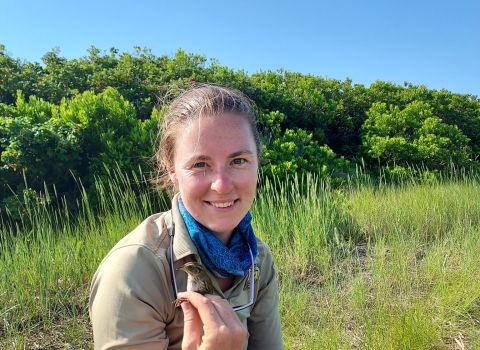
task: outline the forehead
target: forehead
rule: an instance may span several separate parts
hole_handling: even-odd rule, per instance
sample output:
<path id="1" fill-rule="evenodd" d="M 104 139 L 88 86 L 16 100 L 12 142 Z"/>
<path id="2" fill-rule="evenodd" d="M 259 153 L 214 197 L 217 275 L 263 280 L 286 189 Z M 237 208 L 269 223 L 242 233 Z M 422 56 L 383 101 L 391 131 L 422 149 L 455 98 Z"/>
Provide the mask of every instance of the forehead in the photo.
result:
<path id="1" fill-rule="evenodd" d="M 202 116 L 193 120 L 180 131 L 176 143 L 176 155 L 187 153 L 192 154 L 215 151 L 217 153 L 223 151 L 236 151 L 243 149 L 256 153 L 256 146 L 251 126 L 249 122 L 245 117 L 227 114 L 216 116 Z"/>

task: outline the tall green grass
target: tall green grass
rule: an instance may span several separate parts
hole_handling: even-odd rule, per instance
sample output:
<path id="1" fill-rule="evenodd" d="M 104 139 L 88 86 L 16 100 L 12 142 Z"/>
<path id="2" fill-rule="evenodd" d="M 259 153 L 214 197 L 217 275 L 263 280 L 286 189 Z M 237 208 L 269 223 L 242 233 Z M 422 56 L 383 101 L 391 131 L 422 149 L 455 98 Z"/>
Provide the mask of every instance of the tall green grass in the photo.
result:
<path id="1" fill-rule="evenodd" d="M 287 349 L 452 349 L 456 348 L 475 349 L 480 348 L 480 195 L 477 178 L 464 176 L 460 179 L 442 179 L 419 183 L 409 178 L 393 187 L 381 182 L 359 183 L 344 190 L 334 190 L 312 178 L 294 179 L 288 184 L 266 185 L 259 195 L 255 207 L 256 232 L 271 245 L 278 264 L 281 287 L 281 308 Z"/>
<path id="2" fill-rule="evenodd" d="M 165 197 L 159 194 L 152 193 L 151 185 L 142 177 L 133 175 L 131 180 L 117 171 L 112 173 L 111 180 L 105 184 L 97 182 L 95 191 L 90 196 L 84 191 L 74 215 L 70 212 L 71 208 L 62 199 L 48 193 L 44 194 L 41 202 L 35 204 L 27 199 L 21 204 L 26 214 L 22 220 L 14 223 L 3 221 L 0 233 L 0 339 L 2 347 L 16 349 L 29 349 L 41 345 L 49 348 L 64 344 L 67 348 L 71 345 L 81 349 L 90 348 L 91 338 L 87 312 L 88 285 L 102 258 L 120 238 L 131 230 L 147 216 L 167 208 Z M 94 210 L 90 201 L 96 202 Z"/>
<path id="3" fill-rule="evenodd" d="M 349 186 L 334 189 L 313 176 L 295 177 L 282 183 L 265 181 L 259 190 L 252 211 L 255 232 L 270 246 L 277 264 L 280 289 L 280 308 L 286 349 L 480 349 L 480 196 L 478 178 L 464 174 L 455 178 L 439 179 L 421 183 L 408 178 L 394 186 L 364 177 L 359 181 L 351 181 Z M 59 348 L 92 349 L 92 337 L 88 319 L 87 302 L 89 282 L 100 261 L 116 242 L 150 214 L 168 209 L 168 200 L 164 196 L 154 193 L 145 178 L 138 176 L 128 177 L 112 171 L 110 183 L 98 184 L 95 190 L 84 194 L 73 215 L 68 205 L 54 194 L 38 203 L 24 202 L 25 219 L 13 225 L 3 221 L 0 231 L 0 347 L 10 349 Z M 46 203 L 56 202 L 55 209 Z"/>

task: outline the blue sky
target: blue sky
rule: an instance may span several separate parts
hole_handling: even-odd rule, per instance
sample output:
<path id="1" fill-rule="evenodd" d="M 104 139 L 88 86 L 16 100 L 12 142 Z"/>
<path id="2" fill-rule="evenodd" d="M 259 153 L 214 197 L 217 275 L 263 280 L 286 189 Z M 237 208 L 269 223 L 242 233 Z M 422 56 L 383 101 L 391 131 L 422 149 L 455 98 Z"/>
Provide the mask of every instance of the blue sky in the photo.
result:
<path id="1" fill-rule="evenodd" d="M 60 47 L 61 55 L 69 59 L 85 56 L 91 44 L 105 51 L 114 46 L 121 51 L 132 51 L 134 46 L 148 47 L 157 55 L 172 55 L 181 47 L 185 52 L 201 54 L 217 59 L 222 65 L 237 69 L 244 69 L 250 74 L 260 70 L 285 70 L 342 80 L 348 77 L 356 83 L 368 86 L 376 80 L 390 81 L 401 85 L 404 81 L 438 90 L 444 88 L 453 92 L 473 94 L 480 98 L 480 0 L 417 0 L 389 1 L 363 0 L 273 1 L 143 0 L 127 1 L 95 0 L 74 1 L 64 0 L 25 1 L 0 0 L 0 42 L 13 57 L 31 61 L 41 61 L 42 56 L 56 46 Z"/>

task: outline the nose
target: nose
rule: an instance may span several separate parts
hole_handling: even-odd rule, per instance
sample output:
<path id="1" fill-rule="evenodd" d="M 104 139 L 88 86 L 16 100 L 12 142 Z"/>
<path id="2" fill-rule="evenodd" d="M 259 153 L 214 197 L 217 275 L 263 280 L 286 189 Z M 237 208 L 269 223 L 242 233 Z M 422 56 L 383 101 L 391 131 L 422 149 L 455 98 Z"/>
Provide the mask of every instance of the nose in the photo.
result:
<path id="1" fill-rule="evenodd" d="M 225 168 L 218 168 L 213 171 L 211 183 L 211 189 L 216 192 L 220 194 L 227 194 L 231 192 L 233 188 L 233 183 L 231 177 L 231 176 Z"/>

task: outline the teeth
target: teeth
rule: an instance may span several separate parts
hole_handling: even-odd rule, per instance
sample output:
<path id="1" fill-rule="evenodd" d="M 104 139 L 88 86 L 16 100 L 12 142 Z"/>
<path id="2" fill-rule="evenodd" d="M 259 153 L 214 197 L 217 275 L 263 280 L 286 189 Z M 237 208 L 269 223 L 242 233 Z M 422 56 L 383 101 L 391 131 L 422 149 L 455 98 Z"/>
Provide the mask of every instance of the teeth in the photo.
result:
<path id="1" fill-rule="evenodd" d="M 218 208 L 225 208 L 230 206 L 234 204 L 234 201 L 230 201 L 232 202 L 218 203 L 210 203 L 214 206 Z"/>

